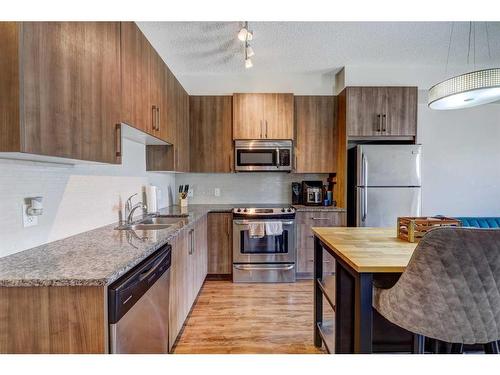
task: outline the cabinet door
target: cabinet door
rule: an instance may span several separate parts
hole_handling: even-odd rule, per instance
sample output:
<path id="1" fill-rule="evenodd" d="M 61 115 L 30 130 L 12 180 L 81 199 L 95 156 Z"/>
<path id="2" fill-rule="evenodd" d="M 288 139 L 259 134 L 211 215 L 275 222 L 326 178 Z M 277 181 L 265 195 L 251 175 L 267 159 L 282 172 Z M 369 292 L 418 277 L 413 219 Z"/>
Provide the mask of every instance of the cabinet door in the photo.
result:
<path id="1" fill-rule="evenodd" d="M 232 214 L 228 213 L 210 213 L 208 216 L 208 274 L 229 275 L 232 273 Z"/>
<path id="2" fill-rule="evenodd" d="M 181 230 L 175 239 L 172 243 L 172 259 L 170 271 L 169 316 L 169 347 L 171 350 L 189 312 L 190 304 L 190 289 L 189 278 L 190 272 L 189 263 L 189 232 L 185 230 Z"/>
<path id="3" fill-rule="evenodd" d="M 237 93 L 233 95 L 233 139 L 237 140 L 252 139 L 265 139 L 264 124 L 264 112 L 265 94 L 243 94 Z"/>
<path id="4" fill-rule="evenodd" d="M 162 97 L 164 74 L 164 64 L 161 58 L 150 44 L 149 53 L 150 51 L 149 66 L 150 97 L 149 106 L 151 113 L 151 120 L 148 128 L 148 132 L 156 137 L 161 138 L 161 133 Z"/>
<path id="5" fill-rule="evenodd" d="M 295 105 L 296 163 L 295 168 L 297 173 L 331 173 L 336 171 L 336 161 L 337 145 L 336 132 L 335 109 L 335 98 L 332 96 L 295 96 Z"/>
<path id="6" fill-rule="evenodd" d="M 193 286 L 194 290 L 194 302 L 205 280 L 207 273 L 208 262 L 207 241 L 207 216 L 203 216 L 196 224 L 195 231 L 194 235 L 195 235 L 193 255 L 194 259 L 194 265 L 195 265 L 193 274 L 195 278 Z"/>
<path id="7" fill-rule="evenodd" d="M 177 97 L 178 101 L 177 105 L 178 113 L 177 129 L 176 144 L 173 146 L 176 152 L 175 159 L 176 166 L 175 171 L 184 172 L 189 172 L 190 160 L 190 145 L 189 122 L 189 96 L 177 80 Z"/>
<path id="8" fill-rule="evenodd" d="M 347 132 L 347 136 L 376 136 L 382 134 L 382 116 L 386 110 L 386 90 L 382 87 L 347 87 L 347 106 L 346 110 Z"/>
<path id="9" fill-rule="evenodd" d="M 384 135 L 399 136 L 416 136 L 417 124 L 417 110 L 418 92 L 416 87 L 387 87 L 386 90 L 387 106 L 382 130 Z"/>
<path id="10" fill-rule="evenodd" d="M 116 154 L 118 143 L 116 136 L 116 124 L 120 122 L 120 24 L 116 22 L 27 22 L 22 24 L 22 79 L 24 131 L 24 152 L 46 155 L 113 163 L 117 162 Z"/>
<path id="11" fill-rule="evenodd" d="M 294 116 L 294 105 L 293 94 L 264 94 L 264 128 L 263 130 L 265 139 L 293 139 L 293 130 L 294 124 L 293 120 Z"/>
<path id="12" fill-rule="evenodd" d="M 204 173 L 228 173 L 232 171 L 233 156 L 232 145 L 232 96 L 190 96 L 189 113 L 191 147 L 190 156 L 190 171 Z"/>
<path id="13" fill-rule="evenodd" d="M 162 81 L 160 106 L 159 131 L 159 138 L 171 144 L 175 144 L 176 138 L 175 139 L 176 131 L 176 99 L 175 94 L 173 91 L 173 87 L 174 77 L 167 65 L 163 63 L 161 67 L 161 77 Z"/>
<path id="14" fill-rule="evenodd" d="M 151 47 L 148 41 L 134 22 L 121 22 L 121 57 L 122 79 L 122 121 L 145 132 L 150 132 L 151 126 L 151 116 L 152 112 L 150 102 L 150 84 L 149 61 L 151 53 Z"/>

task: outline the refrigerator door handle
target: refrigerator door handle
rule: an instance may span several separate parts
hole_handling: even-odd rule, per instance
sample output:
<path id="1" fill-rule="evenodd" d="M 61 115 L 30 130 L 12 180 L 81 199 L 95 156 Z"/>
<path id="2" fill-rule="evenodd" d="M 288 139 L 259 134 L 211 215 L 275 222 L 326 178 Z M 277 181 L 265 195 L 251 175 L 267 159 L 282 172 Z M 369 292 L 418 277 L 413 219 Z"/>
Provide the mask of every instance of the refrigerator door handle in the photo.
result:
<path id="1" fill-rule="evenodd" d="M 363 186 L 367 186 L 367 171 L 368 167 L 365 155 L 362 153 L 361 161 L 362 163 L 362 178 L 361 185 Z"/>
<path id="2" fill-rule="evenodd" d="M 364 188 L 364 197 L 363 218 L 363 222 L 365 221 L 367 217 L 368 195 L 368 189 L 366 188 Z"/>

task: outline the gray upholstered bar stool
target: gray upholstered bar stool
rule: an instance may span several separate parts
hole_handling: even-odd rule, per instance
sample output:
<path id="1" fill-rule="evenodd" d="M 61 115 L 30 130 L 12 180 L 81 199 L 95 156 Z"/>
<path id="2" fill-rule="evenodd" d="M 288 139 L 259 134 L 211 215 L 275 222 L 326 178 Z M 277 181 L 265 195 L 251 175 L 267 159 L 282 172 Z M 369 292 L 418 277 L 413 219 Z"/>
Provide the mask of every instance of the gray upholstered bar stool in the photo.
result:
<path id="1" fill-rule="evenodd" d="M 462 353 L 463 344 L 483 344 L 486 353 L 498 353 L 499 348 L 497 342 L 500 338 L 500 229 L 437 228 L 428 232 L 420 241 L 405 271 L 395 285 L 389 289 L 374 288 L 374 307 L 383 316 L 391 322 L 415 334 L 414 353 L 424 353 L 424 337 L 435 339 L 452 344 L 452 353 Z"/>

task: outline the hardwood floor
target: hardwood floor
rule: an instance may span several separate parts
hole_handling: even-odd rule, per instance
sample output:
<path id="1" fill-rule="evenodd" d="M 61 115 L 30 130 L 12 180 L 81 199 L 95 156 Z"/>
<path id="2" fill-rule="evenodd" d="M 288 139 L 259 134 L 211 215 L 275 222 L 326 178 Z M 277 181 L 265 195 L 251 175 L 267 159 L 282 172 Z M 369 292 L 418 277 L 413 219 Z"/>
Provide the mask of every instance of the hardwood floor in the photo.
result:
<path id="1" fill-rule="evenodd" d="M 243 353 L 274 354 L 324 353 L 323 349 L 314 348 L 312 335 L 313 329 L 313 286 L 311 280 L 287 284 L 234 284 L 230 281 L 206 281 L 175 348 L 173 353 L 208 353 L 212 354 Z"/>

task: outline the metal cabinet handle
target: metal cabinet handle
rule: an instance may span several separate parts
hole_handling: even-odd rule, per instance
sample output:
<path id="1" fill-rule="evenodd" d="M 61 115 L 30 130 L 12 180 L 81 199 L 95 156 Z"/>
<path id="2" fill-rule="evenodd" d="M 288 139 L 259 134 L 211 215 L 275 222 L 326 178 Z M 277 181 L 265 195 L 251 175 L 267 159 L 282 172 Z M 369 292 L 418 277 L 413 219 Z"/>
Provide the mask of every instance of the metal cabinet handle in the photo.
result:
<path id="1" fill-rule="evenodd" d="M 191 256 L 194 252 L 194 229 L 191 229 L 189 233 L 190 235 L 190 248 L 189 253 Z"/>
<path id="2" fill-rule="evenodd" d="M 322 262 L 324 263 L 331 263 L 331 261 L 326 260 L 324 261 Z M 314 259 L 309 259 L 311 260 L 307 260 L 310 262 L 314 262 Z"/>
<path id="3" fill-rule="evenodd" d="M 160 122 L 161 124 L 160 117 L 160 107 L 157 107 L 157 131 L 160 131 Z"/>
<path id="4" fill-rule="evenodd" d="M 152 128 L 155 132 L 156 130 L 156 113 L 157 115 L 156 106 L 154 105 L 152 105 Z"/>
<path id="5" fill-rule="evenodd" d="M 386 132 L 386 126 L 387 122 L 386 118 L 386 114 L 383 114 L 382 117 L 382 132 Z"/>
<path id="6" fill-rule="evenodd" d="M 260 120 L 260 138 L 262 138 L 263 128 L 263 120 Z"/>
<path id="7" fill-rule="evenodd" d="M 268 123 L 266 119 L 265 121 L 265 125 L 266 123 L 265 128 L 265 137 L 267 140 L 268 136 Z"/>
<path id="8" fill-rule="evenodd" d="M 315 217 L 311 217 L 312 220 L 330 220 L 330 218 L 325 218 Z"/>
<path id="9" fill-rule="evenodd" d="M 232 155 L 228 155 L 228 160 L 229 170 L 231 173 L 232 169 L 231 156 Z"/>
<path id="10" fill-rule="evenodd" d="M 122 149 L 121 140 L 121 124 L 116 124 L 116 129 L 115 134 L 116 138 L 115 143 L 116 157 L 119 158 L 121 157 L 121 147 Z"/>

